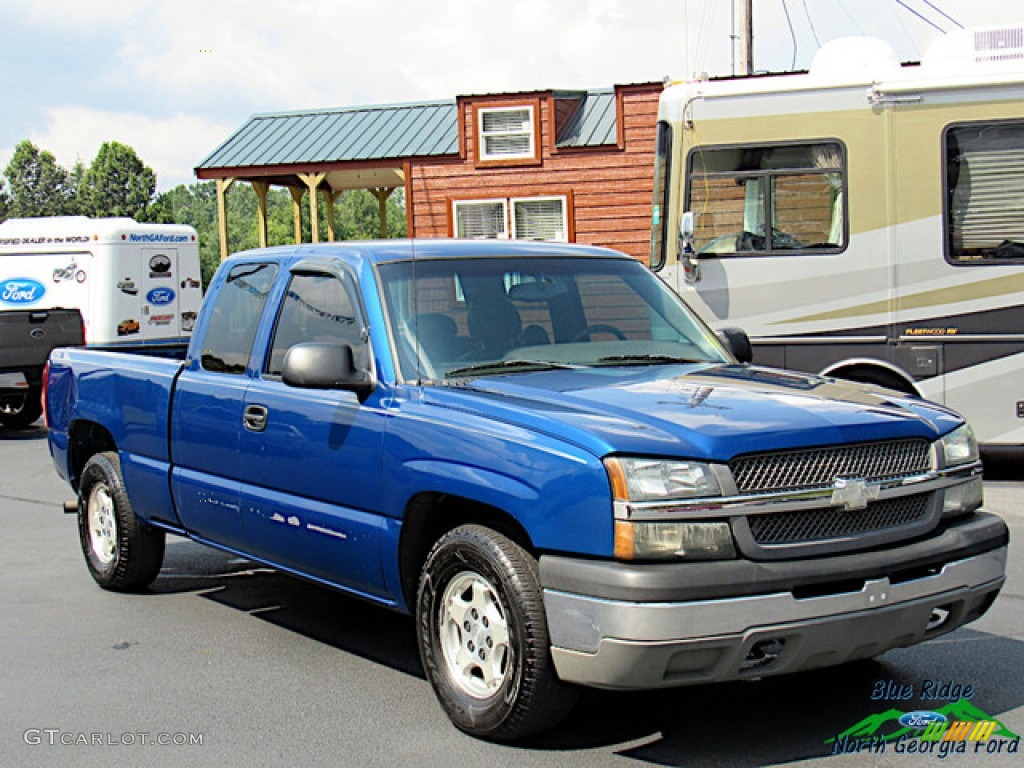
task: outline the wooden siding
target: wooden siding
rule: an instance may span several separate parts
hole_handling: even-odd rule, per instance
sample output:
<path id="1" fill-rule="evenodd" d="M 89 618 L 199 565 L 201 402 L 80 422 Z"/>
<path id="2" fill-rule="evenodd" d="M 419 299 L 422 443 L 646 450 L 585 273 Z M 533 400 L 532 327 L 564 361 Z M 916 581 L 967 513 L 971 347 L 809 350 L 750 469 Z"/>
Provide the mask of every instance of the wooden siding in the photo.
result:
<path id="1" fill-rule="evenodd" d="M 460 157 L 419 158 L 410 163 L 407 181 L 410 235 L 417 237 L 444 237 L 452 235 L 451 200 L 568 195 L 573 209 L 567 213 L 574 229 L 576 242 L 611 247 L 645 261 L 648 257 L 658 99 L 662 89 L 660 83 L 618 87 L 620 143 L 598 147 L 557 149 L 554 138 L 557 100 L 550 95 L 539 98 L 541 163 L 490 167 L 474 166 L 475 146 L 474 105 L 518 104 L 535 103 L 536 94 L 466 97 L 458 99 L 461 141 Z"/>

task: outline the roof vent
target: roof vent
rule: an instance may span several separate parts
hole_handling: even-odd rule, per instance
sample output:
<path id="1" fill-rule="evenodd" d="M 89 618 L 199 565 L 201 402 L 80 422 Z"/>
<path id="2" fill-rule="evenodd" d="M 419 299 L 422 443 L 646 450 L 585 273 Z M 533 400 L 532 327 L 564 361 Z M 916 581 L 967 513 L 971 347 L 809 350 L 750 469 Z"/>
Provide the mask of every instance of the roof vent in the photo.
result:
<path id="1" fill-rule="evenodd" d="M 900 62 L 892 46 L 883 40 L 871 37 L 848 37 L 830 41 L 824 44 L 814 56 L 810 70 L 812 76 L 834 83 L 864 84 L 876 82 L 890 77 L 900 69 Z"/>
<path id="2" fill-rule="evenodd" d="M 979 28 L 959 30 L 943 36 L 930 46 L 922 60 L 922 66 L 933 72 L 951 75 L 963 75 L 980 66 L 986 69 L 1013 70 L 1024 70 L 1024 26 L 1014 26 Z"/>

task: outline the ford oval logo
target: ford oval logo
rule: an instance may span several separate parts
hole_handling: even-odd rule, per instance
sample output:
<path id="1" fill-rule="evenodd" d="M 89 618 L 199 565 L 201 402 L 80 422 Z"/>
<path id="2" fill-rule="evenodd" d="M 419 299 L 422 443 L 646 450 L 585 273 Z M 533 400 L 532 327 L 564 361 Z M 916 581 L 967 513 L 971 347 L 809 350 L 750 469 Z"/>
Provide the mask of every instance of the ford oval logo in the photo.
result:
<path id="1" fill-rule="evenodd" d="M 899 719 L 899 723 L 905 727 L 916 729 L 925 729 L 930 724 L 934 722 L 947 722 L 947 717 L 935 711 L 914 711 L 902 715 Z"/>
<path id="2" fill-rule="evenodd" d="M 149 291 L 146 296 L 148 302 L 153 305 L 160 306 L 169 304 L 173 302 L 176 295 L 173 289 L 169 288 L 156 288 Z"/>
<path id="3" fill-rule="evenodd" d="M 27 278 L 14 278 L 0 281 L 0 303 L 15 305 L 29 305 L 39 302 L 47 291 L 43 284 L 35 280 Z"/>

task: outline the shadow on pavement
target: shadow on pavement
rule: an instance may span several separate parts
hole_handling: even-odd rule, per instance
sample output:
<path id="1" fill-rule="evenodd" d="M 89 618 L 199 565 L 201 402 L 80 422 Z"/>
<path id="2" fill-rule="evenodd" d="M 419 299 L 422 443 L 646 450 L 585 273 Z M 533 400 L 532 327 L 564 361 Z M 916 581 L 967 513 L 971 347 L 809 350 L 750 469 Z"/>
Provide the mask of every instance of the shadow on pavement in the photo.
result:
<path id="1" fill-rule="evenodd" d="M 918 690 L 927 678 L 953 679 L 974 686 L 980 695 L 972 701 L 994 718 L 1024 705 L 1024 642 L 964 628 L 921 646 L 889 652 L 880 658 L 780 678 L 634 693 L 585 690 L 577 708 L 567 721 L 550 733 L 513 745 L 518 749 L 552 752 L 609 747 L 638 762 L 662 765 L 756 766 L 824 757 L 833 753 L 829 740 L 867 717 L 895 707 L 905 711 L 936 708 L 945 702 L 871 700 L 877 681 L 911 682 Z M 165 567 L 152 590 L 156 595 L 190 591 L 330 646 L 424 680 L 415 640 L 413 619 L 238 558 L 185 541 L 169 542 Z"/>

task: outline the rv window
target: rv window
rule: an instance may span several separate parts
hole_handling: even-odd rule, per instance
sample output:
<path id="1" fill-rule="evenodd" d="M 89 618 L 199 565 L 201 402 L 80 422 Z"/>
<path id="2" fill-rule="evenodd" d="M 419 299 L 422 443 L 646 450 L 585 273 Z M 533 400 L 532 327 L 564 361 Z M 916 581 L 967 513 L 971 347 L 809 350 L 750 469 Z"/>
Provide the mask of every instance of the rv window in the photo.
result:
<path id="1" fill-rule="evenodd" d="M 686 209 L 696 213 L 694 245 L 698 253 L 710 255 L 754 255 L 800 251 L 834 252 L 845 246 L 844 211 L 845 162 L 843 148 L 837 141 L 773 146 L 716 147 L 697 147 L 689 154 Z"/>
<path id="2" fill-rule="evenodd" d="M 945 178 L 946 192 L 945 223 L 947 258 L 953 263 L 969 265 L 1019 263 L 1024 262 L 1024 121 L 1003 121 L 953 126 L 945 134 Z"/>

